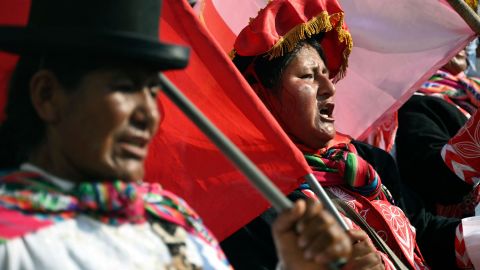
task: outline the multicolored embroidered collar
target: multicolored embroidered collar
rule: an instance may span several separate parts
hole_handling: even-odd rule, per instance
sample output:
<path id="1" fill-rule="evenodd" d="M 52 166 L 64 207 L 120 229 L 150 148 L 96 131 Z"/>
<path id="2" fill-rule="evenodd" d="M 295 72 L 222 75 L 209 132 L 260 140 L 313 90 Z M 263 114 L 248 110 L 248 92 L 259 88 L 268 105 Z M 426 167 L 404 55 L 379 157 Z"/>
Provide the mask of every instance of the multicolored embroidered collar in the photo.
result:
<path id="1" fill-rule="evenodd" d="M 357 152 L 353 144 L 340 143 L 327 149 L 320 154 L 304 154 L 307 162 L 313 170 L 315 175 L 320 182 L 326 186 L 337 185 L 344 185 L 349 189 L 370 199 L 374 199 L 383 196 L 381 180 L 379 176 L 372 166 L 357 154 Z"/>
<path id="2" fill-rule="evenodd" d="M 51 182 L 43 175 L 37 172 L 15 171 L 0 177 L 0 211 L 2 218 L 2 224 L 0 224 L 0 238 L 8 239 L 20 236 L 40 228 L 66 219 L 73 218 L 80 214 L 87 215 L 104 223 L 112 225 L 118 225 L 128 223 L 159 222 L 166 221 L 185 228 L 189 233 L 193 234 L 215 246 L 219 245 L 208 230 L 203 226 L 200 218 L 183 200 L 171 193 L 162 189 L 159 184 L 147 184 L 129 183 L 118 180 L 107 182 L 85 182 L 77 184 L 72 190 L 66 191 Z M 19 221 L 27 225 L 18 227 Z"/>

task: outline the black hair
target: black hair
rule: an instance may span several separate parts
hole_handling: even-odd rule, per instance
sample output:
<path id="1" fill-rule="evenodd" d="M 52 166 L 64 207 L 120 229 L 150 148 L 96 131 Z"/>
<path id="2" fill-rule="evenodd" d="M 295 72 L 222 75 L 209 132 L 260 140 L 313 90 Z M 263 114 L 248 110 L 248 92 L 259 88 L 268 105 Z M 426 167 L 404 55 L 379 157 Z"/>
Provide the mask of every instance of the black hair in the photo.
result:
<path id="1" fill-rule="evenodd" d="M 319 42 L 323 36 L 323 32 L 319 34 L 307 39 L 299 41 L 296 45 L 293 50 L 281 56 L 272 59 L 266 54 L 258 56 L 242 56 L 236 55 L 233 61 L 236 66 L 245 77 L 246 79 L 251 85 L 257 82 L 257 79 L 251 74 L 245 73 L 248 67 L 252 64 L 257 77 L 261 84 L 266 88 L 270 90 L 274 90 L 278 88 L 283 71 L 297 54 L 302 47 L 306 45 L 310 45 L 318 52 L 322 59 L 326 63 L 326 58 Z"/>
<path id="2" fill-rule="evenodd" d="M 44 140 L 45 132 L 45 126 L 43 121 L 39 117 L 33 106 L 30 96 L 30 81 L 34 74 L 41 69 L 47 69 L 53 72 L 59 81 L 65 89 L 74 89 L 84 75 L 95 66 L 86 58 L 74 56 L 70 57 L 63 55 L 28 55 L 21 56 L 9 81 L 7 103 L 5 109 L 6 120 L 0 124 L 0 168 L 11 168 L 16 167 L 27 160 L 30 153 L 36 147 Z"/>

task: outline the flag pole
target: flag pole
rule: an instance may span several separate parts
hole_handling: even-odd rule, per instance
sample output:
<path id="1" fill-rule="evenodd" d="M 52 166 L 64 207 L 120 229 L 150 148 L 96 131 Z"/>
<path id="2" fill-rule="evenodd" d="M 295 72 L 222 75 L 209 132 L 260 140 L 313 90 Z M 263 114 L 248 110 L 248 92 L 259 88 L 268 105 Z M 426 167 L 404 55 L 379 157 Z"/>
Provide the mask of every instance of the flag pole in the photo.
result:
<path id="1" fill-rule="evenodd" d="M 172 102 L 176 104 L 194 123 L 219 149 L 247 178 L 250 182 L 271 204 L 279 212 L 293 207 L 292 203 L 267 177 L 263 172 L 258 169 L 256 165 L 231 142 L 191 101 L 172 83 L 168 79 L 164 74 L 159 73 L 160 82 L 162 85 L 162 90 Z"/>
<path id="2" fill-rule="evenodd" d="M 480 35 L 480 18 L 476 12 L 469 6 L 468 6 L 466 2 L 462 0 L 447 0 L 447 1 L 454 10 L 458 13 L 474 32 L 478 35 Z"/>
<path id="3" fill-rule="evenodd" d="M 304 177 L 308 184 L 312 190 L 322 203 L 327 210 L 331 213 L 343 229 L 346 231 L 350 229 L 349 225 L 348 225 L 342 217 L 325 191 L 313 174 L 309 174 Z"/>
<path id="4" fill-rule="evenodd" d="M 341 216 L 339 212 L 333 203 L 333 201 L 329 198 L 327 194 L 314 175 L 310 173 L 304 177 L 308 184 L 312 190 L 322 203 L 327 210 L 332 214 L 334 218 L 345 231 L 351 229 L 350 227 Z M 346 260 L 340 260 L 329 264 L 329 269 L 340 269 L 346 264 Z"/>

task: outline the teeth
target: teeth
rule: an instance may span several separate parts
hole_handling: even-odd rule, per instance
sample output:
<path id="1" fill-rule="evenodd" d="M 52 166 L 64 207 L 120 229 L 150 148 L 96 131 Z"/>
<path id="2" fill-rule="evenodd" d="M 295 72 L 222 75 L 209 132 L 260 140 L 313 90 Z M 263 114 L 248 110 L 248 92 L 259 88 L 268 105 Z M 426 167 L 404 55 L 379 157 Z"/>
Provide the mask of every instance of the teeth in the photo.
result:
<path id="1" fill-rule="evenodd" d="M 321 114 L 325 114 L 326 115 L 330 114 L 330 110 L 328 109 L 321 109 L 320 112 Z"/>

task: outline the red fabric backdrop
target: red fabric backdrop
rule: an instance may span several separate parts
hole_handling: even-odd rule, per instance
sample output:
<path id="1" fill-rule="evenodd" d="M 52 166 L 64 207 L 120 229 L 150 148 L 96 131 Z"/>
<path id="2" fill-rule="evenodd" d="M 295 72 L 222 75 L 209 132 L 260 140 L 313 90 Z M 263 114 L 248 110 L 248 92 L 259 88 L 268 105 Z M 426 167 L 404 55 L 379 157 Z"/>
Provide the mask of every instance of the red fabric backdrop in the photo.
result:
<path id="1" fill-rule="evenodd" d="M 166 73 L 168 77 L 243 151 L 285 192 L 289 192 L 298 185 L 299 179 L 308 173 L 309 169 L 301 154 L 290 141 L 230 61 L 193 13 L 186 1 L 174 0 L 164 0 L 161 23 L 161 38 L 167 41 L 188 45 L 192 50 L 190 64 L 186 70 Z M 161 129 L 152 144 L 146 164 L 147 168 L 146 181 L 158 181 L 166 188 L 181 196 L 195 208 L 203 218 L 205 222 L 218 238 L 222 239 L 261 213 L 268 205 L 247 181 L 197 128 L 171 103 L 162 95 L 161 99 L 165 110 L 165 114 Z M 11 1 L 3 0 L 0 3 L 0 24 L 26 24 L 30 0 Z M 0 53 L 0 108 L 4 108 L 6 84 L 16 61 L 16 56 Z"/>

